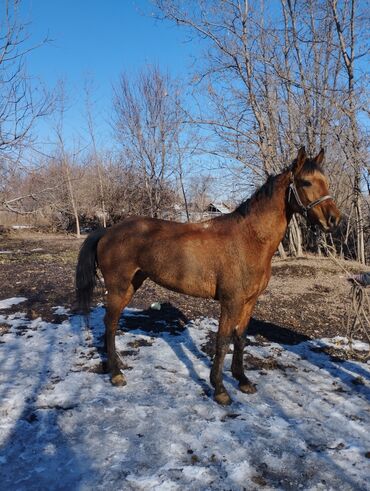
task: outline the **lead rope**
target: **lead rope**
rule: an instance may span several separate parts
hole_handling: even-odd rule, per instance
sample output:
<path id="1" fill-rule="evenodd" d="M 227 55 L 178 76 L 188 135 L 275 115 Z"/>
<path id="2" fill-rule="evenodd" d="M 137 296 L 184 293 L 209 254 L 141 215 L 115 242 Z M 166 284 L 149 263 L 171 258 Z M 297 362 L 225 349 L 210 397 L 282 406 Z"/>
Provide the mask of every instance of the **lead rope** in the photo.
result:
<path id="1" fill-rule="evenodd" d="M 346 312 L 346 316 L 343 320 L 343 324 L 346 323 L 346 333 L 349 345 L 349 352 L 360 360 L 365 362 L 370 359 L 370 302 L 368 293 L 366 290 L 356 279 L 352 279 L 353 283 L 350 292 L 350 302 Z M 363 354 L 353 348 L 355 337 L 359 335 L 367 340 L 369 347 L 367 351 Z M 340 263 L 330 250 L 335 248 L 321 242 L 321 245 L 327 253 L 330 259 L 344 271 L 348 277 L 351 273 Z"/>

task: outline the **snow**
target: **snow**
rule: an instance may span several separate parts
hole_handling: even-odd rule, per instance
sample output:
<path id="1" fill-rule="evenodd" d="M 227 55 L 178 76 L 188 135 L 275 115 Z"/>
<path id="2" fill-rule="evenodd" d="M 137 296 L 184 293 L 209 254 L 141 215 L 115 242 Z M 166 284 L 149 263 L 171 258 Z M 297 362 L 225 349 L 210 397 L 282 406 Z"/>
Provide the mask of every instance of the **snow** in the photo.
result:
<path id="1" fill-rule="evenodd" d="M 0 309 L 7 309 L 12 306 L 23 302 L 27 300 L 27 298 L 23 297 L 13 297 L 4 300 L 0 300 Z"/>
<path id="2" fill-rule="evenodd" d="M 161 490 L 276 490 L 369 490 L 368 478 L 369 460 L 364 455 L 370 451 L 369 416 L 370 385 L 369 380 L 369 364 L 351 361 L 333 362 L 328 355 L 311 348 L 328 344 L 332 340 L 319 340 L 291 346 L 270 343 L 248 346 L 246 351 L 259 358 L 272 357 L 278 361 L 278 369 L 249 370 L 249 375 L 259 390 L 253 395 L 241 394 L 230 374 L 231 354 L 226 356 L 225 383 L 234 401 L 230 407 L 220 407 L 213 401 L 209 380 L 210 360 L 201 350 L 209 331 L 218 329 L 214 319 L 202 319 L 188 324 L 187 329 L 176 336 L 169 330 L 160 333 L 138 330 L 126 332 L 124 317 L 117 341 L 118 352 L 131 350 L 131 356 L 123 357 L 128 385 L 119 389 L 111 386 L 108 375 L 99 373 L 101 359 L 96 347 L 102 343 L 104 309 L 100 306 L 93 311 L 88 329 L 80 316 L 70 316 L 60 324 L 44 322 L 41 318 L 30 321 L 20 312 L 9 315 L 2 313 L 0 322 L 10 327 L 0 338 L 0 488 L 10 490 L 70 489 Z M 141 311 L 127 310 L 126 315 L 140 319 Z M 2 300 L 3 309 L 15 304 L 13 299 Z M 54 312 L 69 313 L 59 305 Z"/>
<path id="3" fill-rule="evenodd" d="M 70 311 L 70 309 L 63 306 L 55 306 L 57 307 L 53 307 L 54 314 L 57 315 L 68 315 Z"/>
<path id="4" fill-rule="evenodd" d="M 344 337 L 337 336 L 330 339 L 328 338 L 322 338 L 320 341 L 322 346 L 332 346 L 336 348 L 340 348 L 346 350 L 350 350 L 350 343 L 348 339 Z M 369 349 L 369 345 L 366 343 L 355 339 L 352 343 L 352 348 L 357 351 L 363 351 L 367 352 Z"/>

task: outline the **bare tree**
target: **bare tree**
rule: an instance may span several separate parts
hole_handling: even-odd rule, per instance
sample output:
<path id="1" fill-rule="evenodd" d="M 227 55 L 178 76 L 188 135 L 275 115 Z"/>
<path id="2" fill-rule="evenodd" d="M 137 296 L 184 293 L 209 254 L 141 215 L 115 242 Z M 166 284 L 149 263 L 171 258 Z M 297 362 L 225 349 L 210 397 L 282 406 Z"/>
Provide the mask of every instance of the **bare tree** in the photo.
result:
<path id="1" fill-rule="evenodd" d="M 92 85 L 87 81 L 85 85 L 85 92 L 86 114 L 88 131 L 91 141 L 92 150 L 90 156 L 96 169 L 99 187 L 100 204 L 101 210 L 100 209 L 104 229 L 107 225 L 107 218 L 105 198 L 105 189 L 103 177 L 103 170 L 102 159 L 97 147 L 95 127 L 93 118 L 92 95 Z"/>
<path id="2" fill-rule="evenodd" d="M 359 113 L 357 102 L 358 102 L 358 96 L 355 84 L 355 62 L 370 52 L 368 48 L 361 52 L 358 51 L 358 42 L 356 28 L 356 23 L 359 19 L 356 15 L 356 9 L 358 2 L 355 0 L 343 0 L 338 5 L 338 0 L 329 0 L 339 44 L 341 56 L 347 77 L 347 85 L 346 96 L 340 107 L 346 115 L 349 121 L 350 131 L 346 143 L 349 144 L 348 152 L 352 160 L 354 172 L 353 187 L 353 198 L 352 205 L 355 212 L 355 216 L 357 245 L 357 258 L 362 263 L 366 263 L 365 256 L 364 227 L 363 213 L 361 207 L 361 175 L 363 167 L 363 155 L 361 148 L 357 118 Z"/>
<path id="3" fill-rule="evenodd" d="M 66 100 L 65 87 L 63 82 L 60 82 L 59 87 L 59 105 L 58 118 L 55 125 L 55 133 L 57 141 L 57 150 L 56 159 L 60 164 L 62 179 L 67 185 L 69 199 L 73 216 L 75 221 L 76 237 L 80 238 L 81 234 L 80 227 L 80 219 L 75 187 L 75 181 L 72 175 L 72 167 L 75 162 L 76 157 L 80 152 L 80 148 L 71 152 L 67 150 L 65 141 L 64 130 L 64 118 L 66 110 Z"/>
<path id="4" fill-rule="evenodd" d="M 122 148 L 121 157 L 127 164 L 136 167 L 140 170 L 148 208 L 148 214 L 154 217 L 160 216 L 161 212 L 168 204 L 168 182 L 175 179 L 175 170 L 179 168 L 179 164 L 181 141 L 181 133 L 183 128 L 179 98 L 179 90 L 167 75 L 162 75 L 157 68 L 149 67 L 141 73 L 136 81 L 130 82 L 127 76 L 122 75 L 114 91 L 113 110 L 114 110 L 113 127 L 116 139 Z M 182 176 L 184 169 L 182 165 Z"/>
<path id="5" fill-rule="evenodd" d="M 29 52 L 47 41 L 43 40 L 38 46 L 31 45 L 27 30 L 27 23 L 21 20 L 20 15 L 21 0 L 5 0 L 0 7 L 0 183 L 0 204 L 3 208 L 16 213 L 25 213 L 23 204 L 24 198 L 20 195 L 8 197 L 4 195 L 8 180 L 21 164 L 21 155 L 25 149 L 29 150 L 32 140 L 32 130 L 36 121 L 50 112 L 52 107 L 52 99 L 38 83 L 36 91 L 35 83 L 26 71 L 26 59 Z"/>

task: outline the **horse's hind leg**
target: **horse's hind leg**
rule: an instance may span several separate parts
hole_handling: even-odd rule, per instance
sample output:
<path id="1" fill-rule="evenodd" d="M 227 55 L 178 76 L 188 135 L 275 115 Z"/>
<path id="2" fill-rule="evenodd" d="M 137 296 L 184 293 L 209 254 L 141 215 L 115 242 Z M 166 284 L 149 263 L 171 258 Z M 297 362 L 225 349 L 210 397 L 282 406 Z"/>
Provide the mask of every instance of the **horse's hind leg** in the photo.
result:
<path id="1" fill-rule="evenodd" d="M 106 314 L 104 320 L 106 329 L 105 332 L 105 344 L 108 361 L 108 370 L 111 374 L 111 381 L 113 385 L 120 386 L 126 385 L 126 380 L 120 369 L 120 361 L 116 351 L 115 342 L 115 337 L 119 319 L 122 311 L 128 304 L 136 291 L 142 284 L 146 277 L 141 271 L 138 271 L 130 281 L 126 282 L 122 281 L 119 287 L 108 286 L 108 290 L 106 306 Z"/>
<path id="2" fill-rule="evenodd" d="M 131 284 L 126 290 L 121 288 L 119 289 L 112 289 L 108 291 L 106 305 L 106 312 L 104 320 L 105 324 L 105 344 L 107 353 L 108 365 L 108 370 L 111 375 L 111 381 L 113 385 L 120 386 L 126 385 L 126 380 L 120 369 L 120 361 L 116 352 L 115 341 L 115 337 L 119 319 L 122 311 L 132 298 L 134 292 Z"/>

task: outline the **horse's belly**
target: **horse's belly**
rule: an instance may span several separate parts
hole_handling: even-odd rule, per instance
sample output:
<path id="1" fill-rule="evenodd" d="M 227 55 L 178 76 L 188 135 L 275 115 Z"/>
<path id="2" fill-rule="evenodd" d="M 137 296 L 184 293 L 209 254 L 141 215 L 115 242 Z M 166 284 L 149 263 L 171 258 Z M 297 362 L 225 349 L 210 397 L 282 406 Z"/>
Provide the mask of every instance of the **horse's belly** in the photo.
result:
<path id="1" fill-rule="evenodd" d="M 210 298 L 214 298 L 216 291 L 217 263 L 214 256 L 209 250 L 210 248 L 208 242 L 203 240 L 174 240 L 173 238 L 165 240 L 156 240 L 152 238 L 151 242 L 145 240 L 138 256 L 138 266 L 151 280 L 164 287 L 177 292 L 199 297 Z"/>
<path id="2" fill-rule="evenodd" d="M 194 276 L 189 277 L 172 272 L 172 274 L 163 274 L 159 275 L 154 273 L 148 275 L 151 280 L 163 287 L 176 292 L 192 296 L 206 298 L 214 298 L 216 294 L 216 289 L 215 282 L 210 279 Z"/>
<path id="3" fill-rule="evenodd" d="M 216 290 L 216 277 L 213 266 L 207 262 L 207 264 L 195 257 L 186 257 L 186 255 L 176 255 L 173 251 L 167 255 L 166 261 L 159 261 L 154 259 L 150 264 L 146 264 L 145 272 L 151 280 L 164 287 L 173 291 L 193 296 L 207 298 L 214 298 Z"/>

